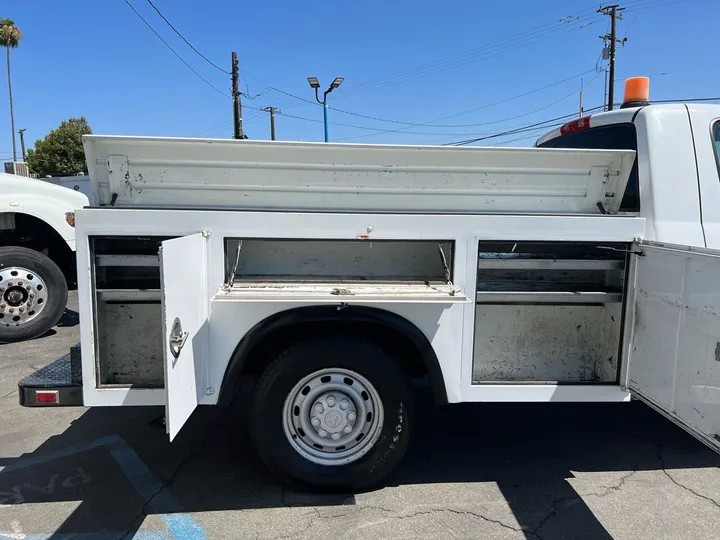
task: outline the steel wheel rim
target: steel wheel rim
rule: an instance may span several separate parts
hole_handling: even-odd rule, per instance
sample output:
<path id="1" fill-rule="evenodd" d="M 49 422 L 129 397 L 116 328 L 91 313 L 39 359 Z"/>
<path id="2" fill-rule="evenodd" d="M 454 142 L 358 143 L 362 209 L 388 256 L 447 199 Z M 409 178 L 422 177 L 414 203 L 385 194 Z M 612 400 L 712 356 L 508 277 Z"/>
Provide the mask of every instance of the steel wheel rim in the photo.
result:
<path id="1" fill-rule="evenodd" d="M 48 298 L 48 290 L 44 280 L 34 272 L 22 267 L 8 267 L 0 270 L 0 324 L 8 327 L 26 324 L 39 316 L 45 308 Z"/>
<path id="2" fill-rule="evenodd" d="M 344 465 L 360 459 L 374 446 L 381 433 L 384 421 L 382 401 L 374 386 L 363 376 L 353 371 L 341 368 L 327 368 L 315 372 L 305 377 L 295 385 L 286 398 L 283 407 L 283 428 L 288 441 L 293 449 L 306 459 L 316 464 L 328 466 Z"/>

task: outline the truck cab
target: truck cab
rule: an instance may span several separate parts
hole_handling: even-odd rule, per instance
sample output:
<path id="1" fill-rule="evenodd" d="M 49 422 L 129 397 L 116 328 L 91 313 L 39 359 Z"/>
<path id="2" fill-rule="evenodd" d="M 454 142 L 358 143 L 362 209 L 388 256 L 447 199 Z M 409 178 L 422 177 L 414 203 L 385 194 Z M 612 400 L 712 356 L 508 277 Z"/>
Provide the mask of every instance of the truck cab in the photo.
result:
<path id="1" fill-rule="evenodd" d="M 540 138 L 534 146 L 540 148 L 615 149 L 635 150 L 637 155 L 622 202 L 621 211 L 636 214 L 647 219 L 646 239 L 662 242 L 720 249 L 720 179 L 718 166 L 720 147 L 720 105 L 684 103 L 649 104 L 646 96 L 641 96 L 640 103 L 628 97 L 623 108 L 580 118 L 567 123 Z"/>
<path id="2" fill-rule="evenodd" d="M 68 283 L 76 280 L 75 254 L 76 250 L 75 225 L 75 210 L 89 204 L 88 197 L 80 192 L 51 184 L 41 180 L 0 172 L 0 342 L 19 341 L 35 338 L 44 334 L 56 324 L 65 310 L 68 292 Z"/>

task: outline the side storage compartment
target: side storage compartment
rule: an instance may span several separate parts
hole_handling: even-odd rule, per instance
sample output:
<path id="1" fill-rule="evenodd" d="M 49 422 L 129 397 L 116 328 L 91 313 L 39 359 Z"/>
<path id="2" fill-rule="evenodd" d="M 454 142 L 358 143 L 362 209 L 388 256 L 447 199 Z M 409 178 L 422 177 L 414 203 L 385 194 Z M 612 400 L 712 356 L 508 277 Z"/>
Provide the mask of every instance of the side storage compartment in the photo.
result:
<path id="1" fill-rule="evenodd" d="M 466 296 L 452 284 L 454 264 L 454 242 L 446 240 L 314 240 L 248 239 L 229 238 L 225 241 L 226 261 L 226 285 L 214 296 L 213 301 L 291 301 L 317 303 L 374 303 L 381 302 L 442 303 L 467 301 Z"/>
<path id="2" fill-rule="evenodd" d="M 92 237 L 91 244 L 95 319 L 97 387 L 163 388 L 164 384 L 163 355 L 163 334 L 160 269 L 158 251 L 164 237 Z"/>
<path id="3" fill-rule="evenodd" d="M 479 248 L 473 369 L 473 384 L 501 382 L 534 383 L 593 383 L 614 384 L 618 382 L 622 319 L 622 305 L 626 263 L 626 245 L 604 245 L 577 243 L 517 242 L 480 242 Z"/>

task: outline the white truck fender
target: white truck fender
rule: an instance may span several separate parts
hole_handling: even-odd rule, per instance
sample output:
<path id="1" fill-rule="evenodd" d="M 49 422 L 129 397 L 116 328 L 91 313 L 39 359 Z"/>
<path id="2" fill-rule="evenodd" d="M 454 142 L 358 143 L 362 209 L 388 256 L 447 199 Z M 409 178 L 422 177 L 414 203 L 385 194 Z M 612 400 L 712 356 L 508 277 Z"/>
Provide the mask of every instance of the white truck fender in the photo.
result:
<path id="1" fill-rule="evenodd" d="M 74 252 L 76 248 L 74 227 L 69 224 L 66 218 L 66 213 L 74 213 L 77 209 L 89 205 L 89 200 L 84 194 L 67 188 L 54 185 L 44 181 L 10 174 L 0 173 L 0 215 L 7 213 L 12 214 L 27 214 L 43 221 L 53 228 L 65 241 Z"/>

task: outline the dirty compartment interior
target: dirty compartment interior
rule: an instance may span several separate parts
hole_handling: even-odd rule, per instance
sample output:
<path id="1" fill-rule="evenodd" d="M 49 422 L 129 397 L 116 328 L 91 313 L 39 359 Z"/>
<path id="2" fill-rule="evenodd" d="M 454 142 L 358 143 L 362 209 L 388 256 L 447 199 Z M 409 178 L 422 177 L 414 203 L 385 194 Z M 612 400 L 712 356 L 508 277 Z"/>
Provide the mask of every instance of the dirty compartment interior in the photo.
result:
<path id="1" fill-rule="evenodd" d="M 160 388 L 164 386 L 163 333 L 159 255 L 160 244 L 167 237 L 94 237 L 90 239 L 94 295 L 97 377 L 97 387 L 123 387 Z"/>
<path id="2" fill-rule="evenodd" d="M 614 384 L 618 381 L 627 244 L 525 242 L 479 242 L 473 369 L 473 384 L 502 383 L 561 383 Z"/>

